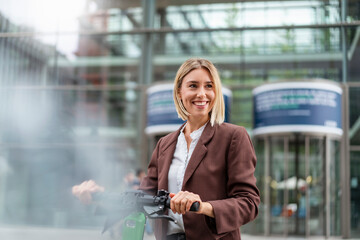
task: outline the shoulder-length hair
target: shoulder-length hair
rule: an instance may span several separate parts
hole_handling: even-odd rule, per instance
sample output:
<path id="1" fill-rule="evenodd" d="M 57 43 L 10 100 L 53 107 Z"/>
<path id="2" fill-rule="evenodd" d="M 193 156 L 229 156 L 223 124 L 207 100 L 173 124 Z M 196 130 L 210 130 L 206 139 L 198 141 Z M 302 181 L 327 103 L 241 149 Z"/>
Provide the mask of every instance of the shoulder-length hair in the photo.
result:
<path id="1" fill-rule="evenodd" d="M 211 77 L 213 84 L 215 95 L 214 104 L 210 112 L 209 111 L 211 125 L 214 126 L 215 123 L 220 124 L 224 122 L 225 108 L 221 82 L 218 72 L 215 66 L 209 61 L 205 59 L 201 58 L 190 58 L 183 63 L 178 70 L 174 82 L 174 87 L 173 96 L 178 116 L 184 120 L 188 120 L 190 114 L 185 108 L 179 96 L 179 93 L 184 77 L 194 69 L 204 69 L 208 71 Z"/>

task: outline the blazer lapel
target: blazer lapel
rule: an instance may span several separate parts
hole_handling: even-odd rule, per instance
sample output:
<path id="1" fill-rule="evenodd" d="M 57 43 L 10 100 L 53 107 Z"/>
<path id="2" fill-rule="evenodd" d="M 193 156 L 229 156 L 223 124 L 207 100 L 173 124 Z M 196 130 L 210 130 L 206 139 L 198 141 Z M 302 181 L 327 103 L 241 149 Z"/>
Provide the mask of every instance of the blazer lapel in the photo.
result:
<path id="1" fill-rule="evenodd" d="M 216 128 L 211 126 L 210 122 L 208 122 L 196 146 L 190 159 L 187 167 L 185 173 L 182 188 L 184 187 L 186 183 L 190 178 L 200 163 L 203 159 L 207 152 L 207 146 L 206 148 L 207 143 L 211 140 L 213 136 Z"/>

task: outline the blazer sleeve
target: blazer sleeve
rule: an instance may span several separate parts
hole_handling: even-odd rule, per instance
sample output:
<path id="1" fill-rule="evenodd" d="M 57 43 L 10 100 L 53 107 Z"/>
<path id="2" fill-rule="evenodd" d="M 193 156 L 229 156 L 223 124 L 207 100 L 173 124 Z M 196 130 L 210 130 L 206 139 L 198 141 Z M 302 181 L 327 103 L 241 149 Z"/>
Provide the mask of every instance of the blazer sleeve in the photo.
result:
<path id="1" fill-rule="evenodd" d="M 243 225 L 254 219 L 258 213 L 258 206 L 260 202 L 259 190 L 256 186 L 256 179 L 254 175 L 256 163 L 256 158 L 254 149 L 249 136 L 244 127 L 238 127 L 232 134 L 230 146 L 226 161 L 227 165 L 227 173 L 228 177 L 227 186 L 227 192 L 228 196 L 226 199 L 210 201 L 208 202 L 213 206 L 215 218 L 205 217 L 208 225 L 214 234 L 224 235 L 224 234 L 238 229 Z"/>
<path id="2" fill-rule="evenodd" d="M 158 188 L 158 157 L 160 153 L 160 146 L 162 141 L 162 137 L 158 142 L 155 149 L 154 150 L 149 164 L 147 172 L 147 176 L 142 180 L 140 185 L 140 189 L 152 194 L 156 195 Z"/>

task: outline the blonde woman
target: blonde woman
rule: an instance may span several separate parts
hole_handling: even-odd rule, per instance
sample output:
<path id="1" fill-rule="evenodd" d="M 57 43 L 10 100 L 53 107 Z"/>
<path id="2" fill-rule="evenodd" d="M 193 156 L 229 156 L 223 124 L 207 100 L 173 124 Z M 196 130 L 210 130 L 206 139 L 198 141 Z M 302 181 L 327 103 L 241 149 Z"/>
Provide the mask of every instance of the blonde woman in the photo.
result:
<path id="1" fill-rule="evenodd" d="M 174 194 L 171 200 L 171 210 L 168 214 L 177 220 L 177 224 L 163 220 L 157 220 L 155 231 L 156 239 L 161 240 L 186 239 L 191 240 L 204 239 L 208 240 L 212 239 L 235 240 L 241 239 L 239 227 L 252 220 L 257 216 L 260 199 L 254 175 L 256 160 L 255 153 L 250 139 L 245 128 L 224 122 L 224 103 L 219 75 L 217 70 L 211 62 L 205 59 L 191 58 L 184 62 L 177 72 L 174 84 L 174 99 L 178 115 L 186 122 L 176 131 L 160 139 L 153 153 L 148 169 L 148 173 L 142 182 L 140 188 L 155 193 L 159 189 L 164 189 Z M 195 201 L 200 203 L 199 211 L 195 213 L 189 211 L 190 207 Z"/>

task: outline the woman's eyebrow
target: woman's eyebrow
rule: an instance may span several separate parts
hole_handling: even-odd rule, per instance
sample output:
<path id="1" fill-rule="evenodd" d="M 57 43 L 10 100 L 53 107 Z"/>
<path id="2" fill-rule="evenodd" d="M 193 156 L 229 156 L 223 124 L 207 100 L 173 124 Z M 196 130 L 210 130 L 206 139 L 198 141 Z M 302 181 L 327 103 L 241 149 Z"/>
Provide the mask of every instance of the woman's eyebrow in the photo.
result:
<path id="1" fill-rule="evenodd" d="M 195 80 L 190 80 L 186 82 L 188 84 L 199 83 L 199 81 Z M 213 84 L 213 81 L 209 80 L 210 81 L 207 81 L 203 84 L 209 84 L 209 83 Z"/>
<path id="2" fill-rule="evenodd" d="M 187 83 L 198 83 L 199 81 L 194 80 L 191 80 L 187 81 Z"/>

